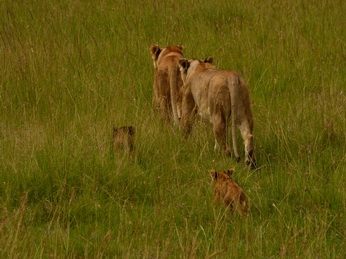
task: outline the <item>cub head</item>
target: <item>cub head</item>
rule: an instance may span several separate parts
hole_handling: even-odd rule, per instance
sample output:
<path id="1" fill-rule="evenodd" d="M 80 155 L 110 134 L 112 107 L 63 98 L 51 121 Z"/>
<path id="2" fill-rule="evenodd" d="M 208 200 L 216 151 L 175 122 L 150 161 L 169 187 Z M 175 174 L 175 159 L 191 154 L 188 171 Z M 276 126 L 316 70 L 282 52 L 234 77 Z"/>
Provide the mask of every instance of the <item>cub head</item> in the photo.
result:
<path id="1" fill-rule="evenodd" d="M 211 170 L 210 172 L 212 179 L 212 181 L 215 185 L 217 182 L 221 182 L 230 179 L 232 179 L 232 175 L 234 171 L 234 169 L 230 169 L 226 171 L 219 171 Z"/>
<path id="2" fill-rule="evenodd" d="M 113 127 L 113 136 L 123 135 L 127 135 L 132 136 L 135 134 L 135 127 L 133 126 L 123 126 L 121 127 Z"/>

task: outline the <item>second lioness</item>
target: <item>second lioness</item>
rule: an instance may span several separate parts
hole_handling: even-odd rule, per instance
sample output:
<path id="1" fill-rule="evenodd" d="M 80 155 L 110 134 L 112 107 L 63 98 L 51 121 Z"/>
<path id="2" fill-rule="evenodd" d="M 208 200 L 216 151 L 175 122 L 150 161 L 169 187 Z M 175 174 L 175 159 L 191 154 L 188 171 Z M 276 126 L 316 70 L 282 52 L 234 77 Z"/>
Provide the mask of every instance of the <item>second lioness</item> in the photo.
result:
<path id="1" fill-rule="evenodd" d="M 203 118 L 211 122 L 216 142 L 215 148 L 218 144 L 225 154 L 230 155 L 230 149 L 227 143 L 227 136 L 229 120 L 231 117 L 232 123 L 232 140 L 234 153 L 237 161 L 241 160 L 240 159 L 237 146 L 236 135 L 236 129 L 239 128 L 245 145 L 245 159 L 246 163 L 251 165 L 252 169 L 256 167 L 254 154 L 253 129 L 253 119 L 250 104 L 249 94 L 247 86 L 243 78 L 236 72 L 228 70 L 218 70 L 212 64 L 213 58 L 207 58 L 206 60 L 190 59 L 180 59 L 179 64 L 181 73 L 184 84 L 181 124 L 183 129 L 186 133 L 190 133 L 196 111 Z"/>

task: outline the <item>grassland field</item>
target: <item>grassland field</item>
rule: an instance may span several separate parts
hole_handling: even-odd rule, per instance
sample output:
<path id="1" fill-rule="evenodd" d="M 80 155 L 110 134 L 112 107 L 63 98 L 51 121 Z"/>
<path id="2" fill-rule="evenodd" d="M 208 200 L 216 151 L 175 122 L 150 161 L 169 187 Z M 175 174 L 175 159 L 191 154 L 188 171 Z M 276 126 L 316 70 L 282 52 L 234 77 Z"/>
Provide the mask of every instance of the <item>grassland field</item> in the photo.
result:
<path id="1" fill-rule="evenodd" d="M 1 0 L 0 5 L 0 258 L 346 258 L 346 192 L 345 188 L 346 156 L 346 75 L 345 27 L 346 2 L 341 0 L 288 0 L 238 1 L 168 0 L 164 1 L 126 0 L 113 1 L 63 0 Z M 217 68 L 239 71 L 248 82 L 254 118 L 255 149 L 259 170 L 254 171 L 214 151 L 214 140 L 211 126 L 197 119 L 191 137 L 185 140 L 178 129 L 163 121 L 152 105 L 153 68 L 149 47 L 152 43 L 161 46 L 184 44 L 184 56 L 199 58 L 214 57 Z M 228 214 L 225 208 L 212 204 L 213 190 L 208 170 L 224 170 L 235 167 L 234 178 L 241 184 L 251 203 L 250 217 Z M 134 158 L 112 153 L 111 148 L 112 126 L 136 125 L 136 153 Z M 241 137 L 238 142 L 242 152 Z"/>

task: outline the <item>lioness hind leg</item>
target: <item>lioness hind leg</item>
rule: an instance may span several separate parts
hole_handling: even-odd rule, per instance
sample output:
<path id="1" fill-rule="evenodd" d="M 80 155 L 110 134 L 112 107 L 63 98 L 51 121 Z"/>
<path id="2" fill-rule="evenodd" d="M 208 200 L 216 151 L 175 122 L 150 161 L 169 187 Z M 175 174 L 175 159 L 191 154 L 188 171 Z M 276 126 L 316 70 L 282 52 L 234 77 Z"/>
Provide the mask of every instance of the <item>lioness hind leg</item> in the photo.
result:
<path id="1" fill-rule="evenodd" d="M 191 132 L 197 110 L 197 108 L 192 95 L 190 88 L 188 88 L 185 92 L 183 97 L 182 104 L 182 113 L 180 121 L 180 126 L 186 138 Z"/>
<path id="2" fill-rule="evenodd" d="M 219 115 L 214 115 L 213 120 L 213 130 L 216 141 L 220 148 L 223 153 L 227 156 L 231 156 L 231 154 L 229 146 L 227 144 L 227 126 L 226 121 L 223 115 L 221 114 L 217 114 Z"/>
<path id="3" fill-rule="evenodd" d="M 217 142 L 216 137 L 215 139 L 214 150 L 215 152 L 220 148 Z"/>
<path id="4" fill-rule="evenodd" d="M 160 110 L 164 119 L 169 122 L 170 122 L 171 118 L 170 115 L 171 117 L 170 104 L 170 103 L 167 97 L 163 96 L 161 96 L 160 101 Z"/>
<path id="5" fill-rule="evenodd" d="M 159 77 L 157 72 L 156 71 L 154 77 L 153 94 L 152 103 L 155 109 L 159 109 L 160 105 L 159 91 L 158 87 L 159 89 Z"/>
<path id="6" fill-rule="evenodd" d="M 254 155 L 254 146 L 253 137 L 252 133 L 250 129 L 250 125 L 247 119 L 243 119 L 240 124 L 239 127 L 239 128 L 241 132 L 242 138 L 244 142 L 245 150 L 245 160 L 246 164 L 250 165 L 252 169 L 256 168 L 256 161 Z"/>

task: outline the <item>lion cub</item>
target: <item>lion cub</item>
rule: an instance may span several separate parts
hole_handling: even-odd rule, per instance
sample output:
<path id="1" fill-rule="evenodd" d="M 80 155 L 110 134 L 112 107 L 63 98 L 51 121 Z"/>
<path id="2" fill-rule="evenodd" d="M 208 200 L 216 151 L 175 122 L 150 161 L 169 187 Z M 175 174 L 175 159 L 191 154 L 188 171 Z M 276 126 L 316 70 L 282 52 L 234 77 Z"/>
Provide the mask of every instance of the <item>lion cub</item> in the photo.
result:
<path id="1" fill-rule="evenodd" d="M 134 143 L 135 127 L 133 126 L 124 126 L 117 128 L 118 127 L 113 127 L 113 150 L 116 151 L 124 151 L 129 153 L 133 153 L 134 149 Z"/>
<path id="2" fill-rule="evenodd" d="M 246 215 L 250 214 L 249 213 L 249 209 L 247 199 L 242 189 L 237 182 L 232 179 L 232 175 L 235 169 L 231 169 L 227 171 L 218 171 L 212 170 L 210 171 L 212 179 L 214 186 L 214 202 L 223 201 L 232 213 L 234 207 L 240 214 Z"/>

